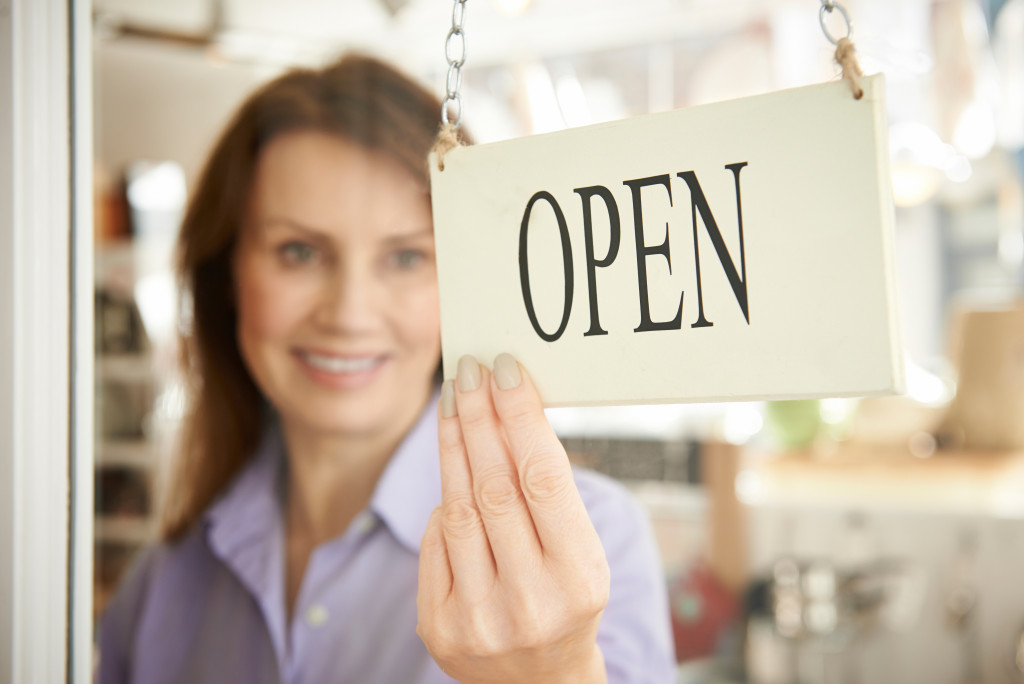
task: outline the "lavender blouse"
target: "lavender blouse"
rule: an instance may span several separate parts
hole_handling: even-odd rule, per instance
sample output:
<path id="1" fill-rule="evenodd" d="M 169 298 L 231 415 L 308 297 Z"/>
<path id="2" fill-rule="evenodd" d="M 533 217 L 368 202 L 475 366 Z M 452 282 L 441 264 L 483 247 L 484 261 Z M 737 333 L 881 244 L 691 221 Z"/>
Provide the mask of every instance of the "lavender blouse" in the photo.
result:
<path id="1" fill-rule="evenodd" d="M 419 544 L 431 511 L 440 503 L 440 479 L 435 410 L 431 404 L 394 455 L 377 486 L 370 505 L 341 536 L 316 548 L 309 561 L 291 621 L 286 620 L 283 523 L 279 485 L 285 451 L 277 430 L 270 430 L 251 462 L 184 539 L 173 545 L 162 544 L 147 551 L 122 583 L 105 612 L 99 632 L 99 684 L 228 683 L 278 683 L 439 684 L 453 681 L 439 670 L 415 632 Z M 665 585 L 646 515 L 619 484 L 591 471 L 575 470 L 576 484 L 602 541 L 611 570 L 610 600 L 599 628 L 598 641 L 606 661 L 609 682 L 665 683 L 674 681 L 674 658 Z"/>

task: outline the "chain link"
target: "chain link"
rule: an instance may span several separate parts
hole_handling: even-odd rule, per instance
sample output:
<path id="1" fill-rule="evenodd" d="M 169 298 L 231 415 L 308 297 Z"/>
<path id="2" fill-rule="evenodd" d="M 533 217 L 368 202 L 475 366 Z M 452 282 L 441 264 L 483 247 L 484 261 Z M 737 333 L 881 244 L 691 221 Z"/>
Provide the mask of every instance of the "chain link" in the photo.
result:
<path id="1" fill-rule="evenodd" d="M 826 21 L 826 15 L 831 14 L 834 10 L 838 11 L 845 24 L 846 32 L 845 39 L 851 39 L 853 31 L 853 26 L 846 8 L 841 4 L 832 0 L 821 0 L 821 7 L 819 11 L 819 23 L 827 39 L 834 45 L 838 45 L 839 39 L 834 37 L 828 29 Z"/>
<path id="2" fill-rule="evenodd" d="M 462 100 L 459 92 L 461 83 L 461 70 L 465 62 L 467 53 L 466 40 L 464 30 L 465 8 L 466 0 L 454 0 L 452 15 L 452 25 L 445 41 L 445 55 L 448 66 L 445 97 L 442 105 L 441 118 L 445 125 L 449 124 L 449 107 L 455 108 L 455 119 L 452 125 L 457 129 L 461 123 L 462 115 Z"/>

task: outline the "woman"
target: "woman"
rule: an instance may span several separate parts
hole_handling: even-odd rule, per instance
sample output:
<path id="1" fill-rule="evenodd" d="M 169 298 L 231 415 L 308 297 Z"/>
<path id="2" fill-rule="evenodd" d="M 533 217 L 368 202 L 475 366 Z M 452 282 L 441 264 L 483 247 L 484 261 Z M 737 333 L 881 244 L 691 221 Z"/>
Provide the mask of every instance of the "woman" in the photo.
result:
<path id="1" fill-rule="evenodd" d="M 181 229 L 180 275 L 193 307 L 184 354 L 194 393 L 182 453 L 168 499 L 163 543 L 145 555 L 121 587 L 103 619 L 100 642 L 100 682 L 529 682 L 672 681 L 672 655 L 663 582 L 643 515 L 619 486 L 590 472 L 572 472 L 526 372 L 507 354 L 495 359 L 493 373 L 470 358 L 461 359 L 456 379 L 439 386 L 440 328 L 426 157 L 438 125 L 440 102 L 395 70 L 370 58 L 349 57 L 323 70 L 292 71 L 259 90 L 243 105 L 213 150 Z"/>

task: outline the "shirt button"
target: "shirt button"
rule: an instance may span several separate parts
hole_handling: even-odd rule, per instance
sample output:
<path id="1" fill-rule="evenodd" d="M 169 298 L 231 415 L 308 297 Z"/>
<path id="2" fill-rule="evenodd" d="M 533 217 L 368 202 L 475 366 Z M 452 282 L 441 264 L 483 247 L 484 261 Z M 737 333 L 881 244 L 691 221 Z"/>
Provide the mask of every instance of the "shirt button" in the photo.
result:
<path id="1" fill-rule="evenodd" d="M 319 627 L 325 624 L 329 617 L 329 612 L 322 604 L 314 604 L 307 609 L 305 616 L 306 621 L 309 626 L 314 628 Z"/>
<path id="2" fill-rule="evenodd" d="M 365 513 L 358 522 L 357 528 L 361 534 L 365 534 L 372 530 L 376 523 L 376 520 L 374 515 L 370 513 Z"/>

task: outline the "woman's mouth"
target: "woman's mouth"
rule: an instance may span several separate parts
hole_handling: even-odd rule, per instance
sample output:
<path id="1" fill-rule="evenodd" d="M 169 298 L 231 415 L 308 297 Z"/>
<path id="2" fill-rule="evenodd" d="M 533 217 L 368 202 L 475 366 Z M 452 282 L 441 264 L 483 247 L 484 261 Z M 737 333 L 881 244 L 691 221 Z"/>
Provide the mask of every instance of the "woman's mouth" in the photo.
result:
<path id="1" fill-rule="evenodd" d="M 354 388 L 371 382 L 388 357 L 384 355 L 362 355 L 340 356 L 318 353 L 297 349 L 294 354 L 311 377 L 319 383 L 336 388 Z"/>
<path id="2" fill-rule="evenodd" d="M 374 356 L 352 358 L 344 357 L 326 356 L 310 353 L 299 353 L 313 367 L 330 373 L 352 373 L 370 370 L 382 362 L 382 357 Z"/>

